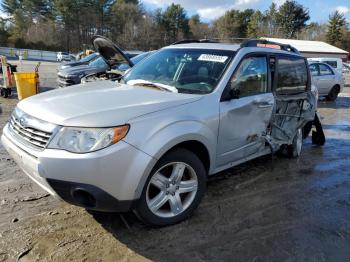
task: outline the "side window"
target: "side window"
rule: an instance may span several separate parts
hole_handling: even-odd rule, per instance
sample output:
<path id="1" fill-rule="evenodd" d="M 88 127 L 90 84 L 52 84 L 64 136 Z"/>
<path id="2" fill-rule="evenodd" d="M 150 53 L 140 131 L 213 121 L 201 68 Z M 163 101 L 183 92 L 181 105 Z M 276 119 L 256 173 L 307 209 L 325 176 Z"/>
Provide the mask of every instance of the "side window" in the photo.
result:
<path id="1" fill-rule="evenodd" d="M 239 90 L 240 97 L 246 96 L 250 96 L 267 92 L 267 61 L 266 57 L 251 57 L 243 59 L 238 68 L 233 75 L 231 79 L 231 89 L 235 89 Z"/>
<path id="2" fill-rule="evenodd" d="M 304 92 L 307 88 L 308 77 L 306 61 L 302 58 L 296 57 L 279 57 L 277 65 L 277 82 L 276 93 L 281 94 L 294 94 Z"/>
<path id="3" fill-rule="evenodd" d="M 318 76 L 319 74 L 319 70 L 317 64 L 313 64 L 309 65 L 309 68 L 312 76 Z"/>
<path id="4" fill-rule="evenodd" d="M 333 68 L 337 68 L 337 61 L 324 61 L 325 63 L 333 67 Z"/>
<path id="5" fill-rule="evenodd" d="M 319 64 L 320 71 L 320 75 L 333 75 L 333 72 L 328 65 L 323 64 Z"/>

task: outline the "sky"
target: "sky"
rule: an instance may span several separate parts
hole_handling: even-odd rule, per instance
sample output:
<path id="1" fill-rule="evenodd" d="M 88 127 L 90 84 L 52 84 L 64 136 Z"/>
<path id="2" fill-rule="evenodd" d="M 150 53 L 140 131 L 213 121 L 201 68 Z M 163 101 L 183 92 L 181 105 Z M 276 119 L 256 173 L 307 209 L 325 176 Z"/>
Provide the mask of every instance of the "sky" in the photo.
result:
<path id="1" fill-rule="evenodd" d="M 180 4 L 185 8 L 189 15 L 199 14 L 204 21 L 209 22 L 222 15 L 229 9 L 238 9 L 240 10 L 248 8 L 257 9 L 261 11 L 267 10 L 273 1 L 278 5 L 280 5 L 286 0 L 141 0 L 146 8 L 151 10 L 157 8 L 164 8 L 173 2 L 177 4 Z M 350 0 L 298 0 L 296 1 L 309 9 L 311 20 L 313 22 L 326 22 L 330 13 L 337 10 L 344 14 L 348 22 L 350 23 Z"/>
<path id="2" fill-rule="evenodd" d="M 204 22 L 209 22 L 222 15 L 229 9 L 238 9 L 240 10 L 248 8 L 257 9 L 263 11 L 267 9 L 273 1 L 278 5 L 280 5 L 286 0 L 139 0 L 147 8 L 145 9 L 152 10 L 158 8 L 165 8 L 173 2 L 177 4 L 181 4 L 186 10 L 189 16 L 195 14 L 199 14 Z M 344 14 L 348 22 L 350 23 L 350 0 L 296 0 L 310 10 L 311 22 L 326 22 L 330 13 L 337 10 Z M 0 16 L 6 15 L 4 14 L 0 11 Z M 1 4 L 2 0 L 0 0 Z"/>

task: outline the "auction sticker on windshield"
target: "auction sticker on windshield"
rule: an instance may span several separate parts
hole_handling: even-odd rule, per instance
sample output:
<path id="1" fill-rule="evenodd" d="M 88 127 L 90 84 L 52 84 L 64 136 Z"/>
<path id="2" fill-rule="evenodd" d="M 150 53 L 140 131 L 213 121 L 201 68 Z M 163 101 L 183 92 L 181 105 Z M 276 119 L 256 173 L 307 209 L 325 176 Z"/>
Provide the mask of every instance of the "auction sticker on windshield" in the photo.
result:
<path id="1" fill-rule="evenodd" d="M 228 57 L 227 56 L 223 56 L 207 54 L 201 54 L 198 59 L 198 61 L 203 61 L 214 62 L 225 63 L 225 61 L 226 61 Z"/>

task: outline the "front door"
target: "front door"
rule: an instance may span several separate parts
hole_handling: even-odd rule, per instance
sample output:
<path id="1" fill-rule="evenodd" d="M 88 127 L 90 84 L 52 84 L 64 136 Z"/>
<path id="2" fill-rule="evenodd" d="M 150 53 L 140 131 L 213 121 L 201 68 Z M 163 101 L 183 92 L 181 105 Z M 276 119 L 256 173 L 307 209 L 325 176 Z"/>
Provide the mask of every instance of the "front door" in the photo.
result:
<path id="1" fill-rule="evenodd" d="M 267 56 L 251 56 L 243 59 L 231 78 L 228 88 L 235 90 L 235 93 L 239 93 L 239 96 L 228 101 L 224 101 L 220 103 L 220 120 L 218 140 L 217 163 L 217 167 L 222 166 L 241 159 L 252 154 L 256 153 L 265 148 L 265 141 L 262 136 L 265 134 L 270 121 L 274 104 L 274 95 L 269 91 L 268 84 L 268 79 Z"/>

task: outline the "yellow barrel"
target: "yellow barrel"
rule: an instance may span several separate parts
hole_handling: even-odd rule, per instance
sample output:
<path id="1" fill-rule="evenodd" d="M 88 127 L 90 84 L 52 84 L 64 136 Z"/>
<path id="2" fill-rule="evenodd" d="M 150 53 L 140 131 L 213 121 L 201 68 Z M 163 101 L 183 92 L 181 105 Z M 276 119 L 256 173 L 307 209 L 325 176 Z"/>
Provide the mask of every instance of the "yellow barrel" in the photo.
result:
<path id="1" fill-rule="evenodd" d="M 14 74 L 17 90 L 18 95 L 18 99 L 21 100 L 38 93 L 39 79 L 38 73 L 34 72 L 15 72 Z"/>

